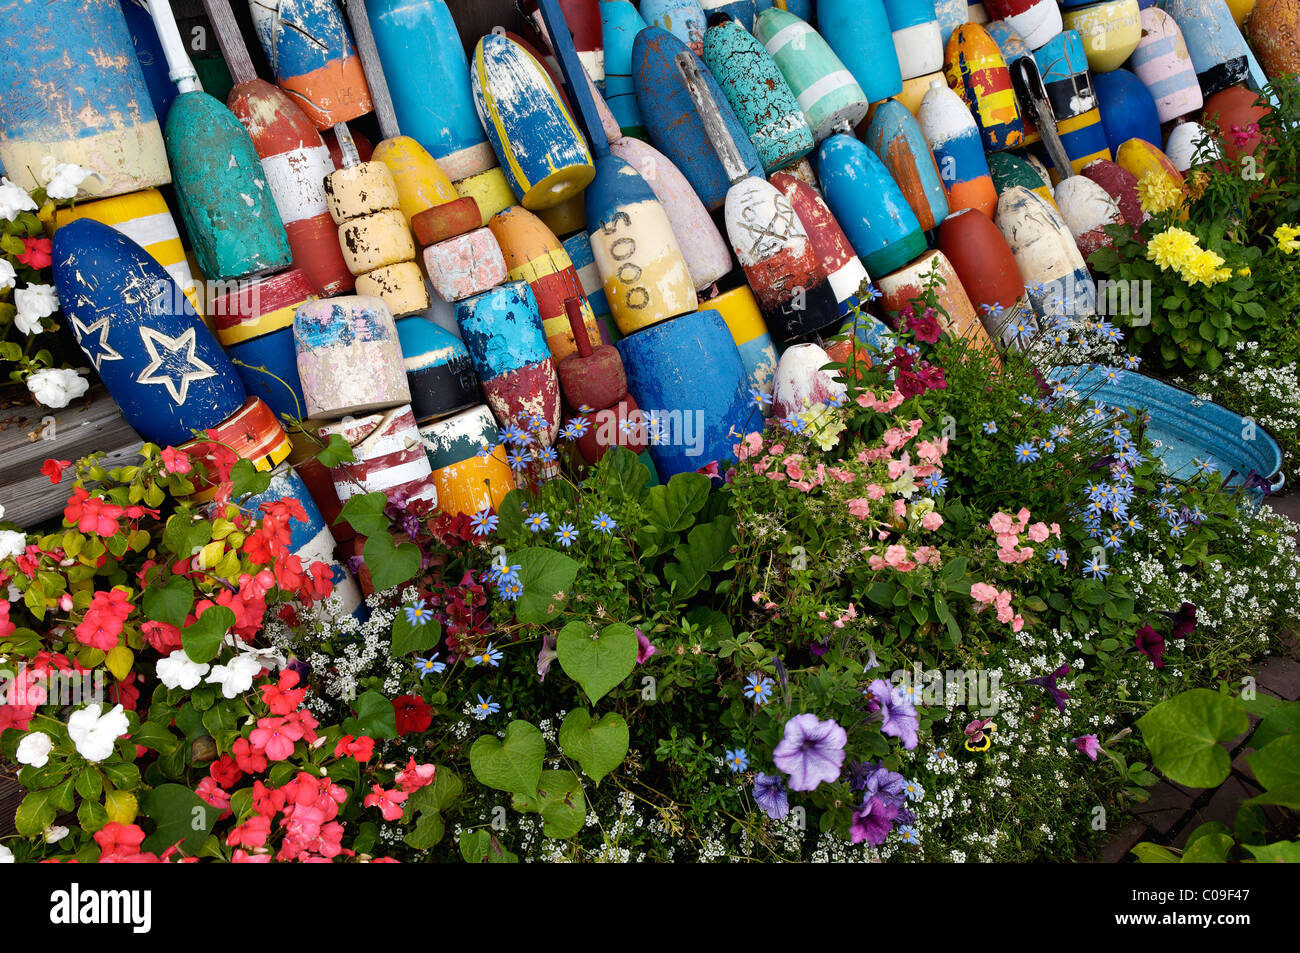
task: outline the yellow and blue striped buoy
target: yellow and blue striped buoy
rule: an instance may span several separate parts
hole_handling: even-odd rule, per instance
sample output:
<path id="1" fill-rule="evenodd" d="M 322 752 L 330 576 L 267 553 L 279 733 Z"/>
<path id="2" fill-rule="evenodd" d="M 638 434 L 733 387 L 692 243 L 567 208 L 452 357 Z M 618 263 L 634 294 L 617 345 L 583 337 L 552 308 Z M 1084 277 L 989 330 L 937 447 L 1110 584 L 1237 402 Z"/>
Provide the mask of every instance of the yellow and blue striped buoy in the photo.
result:
<path id="1" fill-rule="evenodd" d="M 1024 139 L 1024 128 L 1007 64 L 997 43 L 983 25 L 966 24 L 957 28 L 949 39 L 945 60 L 945 73 L 949 86 L 955 90 L 966 104 L 977 124 L 985 152 L 996 152 L 1021 146 Z"/>
<path id="2" fill-rule="evenodd" d="M 1082 42 L 1077 32 L 1067 29 L 1034 52 L 1034 59 L 1040 72 L 1055 123 L 1055 129 L 1074 174 L 1078 174 L 1088 164 L 1099 159 L 1110 159 L 1111 155 L 1087 64 Z"/>

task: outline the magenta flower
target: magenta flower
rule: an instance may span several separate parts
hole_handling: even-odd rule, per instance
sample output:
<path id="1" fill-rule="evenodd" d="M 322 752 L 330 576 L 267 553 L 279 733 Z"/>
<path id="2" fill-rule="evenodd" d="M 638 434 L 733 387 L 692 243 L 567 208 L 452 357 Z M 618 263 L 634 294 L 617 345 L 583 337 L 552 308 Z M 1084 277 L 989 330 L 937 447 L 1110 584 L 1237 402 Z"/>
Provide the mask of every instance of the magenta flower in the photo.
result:
<path id="1" fill-rule="evenodd" d="M 1163 655 L 1166 648 L 1163 636 L 1148 625 L 1144 625 L 1136 634 L 1135 643 L 1138 650 L 1150 659 L 1154 667 L 1158 669 L 1164 667 Z"/>
<path id="2" fill-rule="evenodd" d="M 874 846 L 878 846 L 883 843 L 892 829 L 894 822 L 901 810 L 901 805 L 891 804 L 879 796 L 867 796 L 859 810 L 853 814 L 850 830 L 851 843 L 857 844 L 865 840 Z"/>
<path id="3" fill-rule="evenodd" d="M 1037 685 L 1047 690 L 1056 704 L 1060 713 L 1064 713 L 1066 700 L 1070 697 L 1068 692 L 1057 687 L 1057 679 L 1069 673 L 1070 669 L 1069 663 L 1065 663 L 1048 675 L 1027 679 L 1026 683 Z"/>
<path id="4" fill-rule="evenodd" d="M 1098 739 L 1095 734 L 1088 734 L 1072 739 L 1078 751 L 1086 755 L 1094 762 L 1097 760 L 1097 755 L 1101 747 Z"/>
<path id="5" fill-rule="evenodd" d="M 648 638 L 643 634 L 639 628 L 635 628 L 634 631 L 638 641 L 638 651 L 637 660 L 638 664 L 643 664 L 652 656 L 657 652 L 657 648 L 651 644 Z"/>
<path id="6" fill-rule="evenodd" d="M 790 778 L 789 789 L 796 791 L 812 791 L 822 782 L 834 782 L 839 776 L 845 757 L 846 731 L 833 720 L 819 720 L 815 714 L 803 713 L 790 719 L 785 726 L 783 739 L 774 749 L 773 760 L 778 768 Z"/>

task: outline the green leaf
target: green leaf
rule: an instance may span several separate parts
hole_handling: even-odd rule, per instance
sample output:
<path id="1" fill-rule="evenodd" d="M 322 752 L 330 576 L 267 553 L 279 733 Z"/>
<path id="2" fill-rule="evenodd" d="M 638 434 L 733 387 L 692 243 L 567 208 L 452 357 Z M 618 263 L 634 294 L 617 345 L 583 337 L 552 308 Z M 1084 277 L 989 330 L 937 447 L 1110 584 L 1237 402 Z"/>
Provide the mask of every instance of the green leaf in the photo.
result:
<path id="1" fill-rule="evenodd" d="M 192 625 L 181 630 L 182 647 L 191 661 L 198 663 L 208 663 L 214 660 L 218 654 L 224 637 L 235 622 L 235 616 L 232 610 L 224 606 L 210 605 Z"/>
<path id="2" fill-rule="evenodd" d="M 605 627 L 596 634 L 586 623 L 576 620 L 567 624 L 558 635 L 556 648 L 560 664 L 565 673 L 580 685 L 593 704 L 624 680 L 635 668 L 638 644 L 633 628 L 619 622 Z"/>
<path id="3" fill-rule="evenodd" d="M 445 825 L 440 814 L 432 811 L 421 814 L 414 828 L 407 832 L 403 839 L 408 846 L 418 850 L 426 850 L 437 844 L 445 834 Z"/>
<path id="4" fill-rule="evenodd" d="M 710 523 L 695 526 L 690 532 L 685 545 L 678 546 L 674 552 L 677 561 L 665 565 L 663 572 L 665 580 L 674 585 L 673 598 L 679 603 L 684 603 L 704 587 L 709 580 L 709 574 L 720 569 L 735 541 L 734 530 L 734 518 L 724 515 L 716 518 Z"/>
<path id="5" fill-rule="evenodd" d="M 1287 735 L 1274 740 L 1252 754 L 1246 756 L 1246 760 L 1256 778 L 1265 790 L 1273 790 L 1292 784 L 1300 783 L 1300 735 Z"/>
<path id="6" fill-rule="evenodd" d="M 194 605 L 194 586 L 185 576 L 172 575 L 162 584 L 155 582 L 145 588 L 142 603 L 144 614 L 148 619 L 163 622 L 178 627 L 182 626 Z"/>
<path id="7" fill-rule="evenodd" d="M 116 788 L 123 791 L 133 791 L 141 785 L 141 773 L 138 767 L 132 762 L 105 762 L 101 767 L 109 782 Z"/>
<path id="8" fill-rule="evenodd" d="M 250 459 L 240 459 L 231 467 L 230 476 L 232 487 L 231 495 L 233 499 L 239 499 L 245 496 L 264 493 L 269 487 L 272 478 L 271 471 L 259 471 Z"/>
<path id="9" fill-rule="evenodd" d="M 1182 855 L 1179 863 L 1226 863 L 1229 854 L 1236 842 L 1232 836 L 1222 833 L 1212 833 L 1200 837 L 1193 842 L 1189 842 Z"/>
<path id="10" fill-rule="evenodd" d="M 593 721 L 590 712 L 584 708 L 573 709 L 565 718 L 558 733 L 558 741 L 565 756 L 577 761 L 585 773 L 597 784 L 624 761 L 629 745 L 629 728 L 623 717 L 615 713 L 607 713 L 598 721 Z"/>
<path id="11" fill-rule="evenodd" d="M 386 515 L 387 497 L 381 492 L 355 495 L 349 498 L 342 507 L 339 518 L 345 520 L 358 534 L 368 537 L 389 532 L 390 521 Z"/>
<path id="12" fill-rule="evenodd" d="M 358 737 L 363 735 L 376 739 L 390 739 L 398 737 L 395 720 L 395 714 L 391 700 L 377 691 L 365 691 L 356 701 L 353 706 L 356 716 L 345 720 L 342 726 L 344 732 Z"/>
<path id="13" fill-rule="evenodd" d="M 522 591 L 515 605 L 516 617 L 520 622 L 543 623 L 555 618 L 563 609 L 580 566 L 576 561 L 554 550 L 543 548 L 527 548 L 509 556 L 508 564 L 521 566 L 519 573 Z"/>
<path id="14" fill-rule="evenodd" d="M 1255 845 L 1243 845 L 1254 857 L 1258 862 L 1267 863 L 1300 863 L 1300 841 L 1280 841 L 1270 844 L 1261 846 Z"/>
<path id="15" fill-rule="evenodd" d="M 1206 689 L 1194 689 L 1159 704 L 1137 721 L 1155 766 L 1171 780 L 1189 787 L 1210 788 L 1221 784 L 1228 776 L 1231 760 L 1228 752 L 1220 743 L 1245 732 L 1250 725 L 1245 712 L 1237 701 Z"/>
<path id="16" fill-rule="evenodd" d="M 514 809 L 527 813 L 539 813 L 544 820 L 543 834 L 554 839 L 567 839 L 576 835 L 582 828 L 586 812 L 585 800 L 579 778 L 569 770 L 549 770 L 543 772 L 535 793 L 529 794 L 516 793 L 513 799 Z"/>
<path id="17" fill-rule="evenodd" d="M 600 465 L 600 474 L 604 481 L 615 493 L 615 499 L 639 501 L 647 495 L 650 478 L 650 471 L 638 458 L 636 454 L 624 447 L 617 447 L 606 454 Z"/>
<path id="18" fill-rule="evenodd" d="M 1266 695 L 1258 695 L 1253 699 L 1242 703 L 1247 711 L 1261 719 L 1249 741 L 1251 747 L 1261 749 L 1274 740 L 1288 734 L 1300 734 L 1300 702 L 1279 700 Z"/>
<path id="19" fill-rule="evenodd" d="M 413 543 L 405 542 L 395 546 L 392 534 L 386 531 L 368 536 L 363 551 L 363 561 L 370 572 L 372 584 L 376 592 L 383 592 L 396 587 L 412 579 L 419 571 L 421 560 L 420 549 Z"/>
<path id="20" fill-rule="evenodd" d="M 1300 783 L 1294 783 L 1275 788 L 1242 802 L 1243 804 L 1254 805 L 1272 805 L 1283 806 L 1293 810 L 1300 810 Z"/>
<path id="21" fill-rule="evenodd" d="M 179 842 L 184 854 L 195 855 L 211 831 L 221 812 L 197 796 L 190 788 L 180 784 L 166 783 L 152 789 L 144 798 L 143 813 L 154 820 L 156 828 L 144 841 L 143 850 L 159 853 Z"/>
<path id="22" fill-rule="evenodd" d="M 56 809 L 52 801 L 51 789 L 29 792 L 19 805 L 14 820 L 15 826 L 19 834 L 30 837 L 40 834 L 55 820 Z"/>
<path id="23" fill-rule="evenodd" d="M 352 448 L 340 434 L 334 433 L 329 435 L 328 444 L 317 453 L 316 458 L 324 467 L 331 469 L 345 463 L 355 462 L 355 457 Z"/>
<path id="24" fill-rule="evenodd" d="M 1179 857 L 1165 847 L 1148 842 L 1141 842 L 1131 849 L 1131 853 L 1135 854 L 1139 863 L 1179 863 Z"/>
<path id="25" fill-rule="evenodd" d="M 437 620 L 427 619 L 424 624 L 412 623 L 406 618 L 406 613 L 399 608 L 392 629 L 392 638 L 391 653 L 395 657 L 427 651 L 435 646 L 442 640 L 442 626 Z"/>
<path id="26" fill-rule="evenodd" d="M 497 509 L 498 521 L 497 537 L 506 540 L 516 537 L 524 531 L 524 525 L 525 515 L 523 506 L 527 498 L 524 490 L 515 489 L 508 492 Z"/>
<path id="27" fill-rule="evenodd" d="M 673 476 L 666 485 L 657 486 L 650 489 L 646 503 L 645 514 L 650 523 L 670 532 L 680 532 L 691 526 L 694 515 L 706 504 L 711 480 L 702 474 L 690 473 L 681 473 Z"/>
<path id="28" fill-rule="evenodd" d="M 470 748 L 470 767 L 479 781 L 495 789 L 515 793 L 530 793 L 536 790 L 541 775 L 545 753 L 545 744 L 541 731 L 529 722 L 514 720 L 506 727 L 504 742 L 491 735 L 480 736 Z"/>
<path id="29" fill-rule="evenodd" d="M 77 816 L 79 825 L 84 832 L 91 834 L 101 829 L 108 821 L 108 815 L 105 807 L 96 800 L 87 799 L 82 801 L 77 810 Z"/>
<path id="30" fill-rule="evenodd" d="M 504 848 L 497 838 L 484 828 L 462 834 L 459 841 L 459 847 L 462 858 L 468 863 L 519 863 L 518 856 Z"/>

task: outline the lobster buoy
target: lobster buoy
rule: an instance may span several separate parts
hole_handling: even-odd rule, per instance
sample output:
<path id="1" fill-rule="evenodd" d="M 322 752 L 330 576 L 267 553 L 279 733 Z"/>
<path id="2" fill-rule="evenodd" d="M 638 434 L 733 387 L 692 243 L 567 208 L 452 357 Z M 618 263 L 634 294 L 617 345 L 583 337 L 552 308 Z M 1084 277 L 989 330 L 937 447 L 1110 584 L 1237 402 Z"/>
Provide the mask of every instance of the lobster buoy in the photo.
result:
<path id="1" fill-rule="evenodd" d="M 1037 326 L 1015 258 L 1001 232 L 990 218 L 967 208 L 947 218 L 939 231 L 939 249 L 949 261 L 989 336 L 1006 350 L 1026 345 L 1022 328 L 1028 328 L 1030 335 L 1037 332 Z"/>
<path id="2" fill-rule="evenodd" d="M 1141 38 L 1130 58 L 1134 74 L 1146 85 L 1156 104 L 1159 121 L 1164 123 L 1199 110 L 1204 100 L 1193 63 L 1181 30 L 1170 14 L 1158 8 L 1148 7 L 1140 12 Z"/>
<path id="3" fill-rule="evenodd" d="M 937 227 L 949 213 L 948 197 L 933 154 L 916 120 L 898 100 L 890 99 L 878 105 L 867 131 L 867 143 L 883 162 L 915 214 L 922 229 L 928 231 Z"/>
<path id="4" fill-rule="evenodd" d="M 409 403 L 411 399 L 393 315 L 381 298 L 355 295 L 307 302 L 298 308 L 294 317 L 294 334 L 299 374 L 306 406 L 306 417 L 327 419 L 382 410 Z"/>
<path id="5" fill-rule="evenodd" d="M 499 507 L 506 494 L 516 487 L 492 412 L 484 405 L 480 404 L 460 413 L 420 427 L 419 432 L 431 469 L 433 481 L 437 490 L 439 507 L 443 512 L 467 515 Z"/>
<path id="6" fill-rule="evenodd" d="M 397 320 L 396 326 L 411 397 L 411 407 L 414 418 L 420 424 L 451 415 L 479 403 L 480 398 L 478 381 L 468 352 L 464 344 L 453 334 L 419 315 Z"/>
<path id="7" fill-rule="evenodd" d="M 358 494 L 381 492 L 405 502 L 423 501 L 431 509 L 437 505 L 437 492 L 426 452 L 410 406 L 404 405 L 385 411 L 322 425 L 318 430 L 319 436 L 328 440 L 332 435 L 339 435 L 352 449 L 353 461 L 339 464 L 331 469 L 338 498 L 344 502 Z"/>

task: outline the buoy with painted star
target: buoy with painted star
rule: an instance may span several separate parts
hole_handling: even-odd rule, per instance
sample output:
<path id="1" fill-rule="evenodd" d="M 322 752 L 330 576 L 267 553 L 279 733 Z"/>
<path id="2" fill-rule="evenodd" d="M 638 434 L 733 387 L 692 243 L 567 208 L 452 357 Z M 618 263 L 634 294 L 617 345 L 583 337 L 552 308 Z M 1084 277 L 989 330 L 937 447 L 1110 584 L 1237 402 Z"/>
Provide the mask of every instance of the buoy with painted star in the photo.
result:
<path id="1" fill-rule="evenodd" d="M 1125 222 L 1136 230 L 1149 216 L 1142 208 L 1137 190 L 1137 179 L 1132 173 L 1110 160 L 1098 160 L 1085 167 L 1081 174 L 1101 186 L 1115 202 Z"/>
<path id="2" fill-rule="evenodd" d="M 466 409 L 480 403 L 479 383 L 467 348 L 457 337 L 420 315 L 414 315 L 396 321 L 396 326 L 411 398 L 410 405 L 416 421 L 421 425 Z"/>
<path id="3" fill-rule="evenodd" d="M 858 83 L 869 102 L 876 103 L 901 93 L 904 79 L 896 52 L 881 39 L 892 30 L 883 0 L 821 0 L 818 6 L 819 33 Z"/>
<path id="4" fill-rule="evenodd" d="M 867 131 L 866 142 L 886 166 L 925 231 L 933 230 L 944 220 L 949 210 L 947 193 L 934 156 L 915 119 L 897 99 L 889 99 L 877 106 Z"/>
<path id="5" fill-rule="evenodd" d="M 773 7 L 760 12 L 756 17 L 754 35 L 767 49 L 795 95 L 817 142 L 825 140 L 838 125 L 846 123 L 851 127 L 856 126 L 866 115 L 870 103 L 862 87 L 821 35 L 807 23 L 788 11 Z"/>
<path id="6" fill-rule="evenodd" d="M 1090 70 L 1094 76 L 1118 68 L 1128 59 L 1140 40 L 1141 32 L 1140 8 L 1138 0 L 1108 0 L 1100 3 L 1069 10 L 1063 13 L 1063 28 L 1077 31 L 1083 43 Z"/>
<path id="7" fill-rule="evenodd" d="M 110 197 L 165 184 L 171 180 L 161 127 L 118 0 L 55 0 L 40 3 L 15 1 L 4 4 L 6 29 L 11 39 L 5 43 L 6 85 L 0 101 L 0 163 L 9 179 L 26 191 L 45 183 L 52 171 L 46 162 L 73 163 L 98 174 L 85 180 L 78 197 Z"/>
<path id="8" fill-rule="evenodd" d="M 648 136 L 636 97 L 633 70 L 632 50 L 636 35 L 647 26 L 634 5 L 628 0 L 600 0 L 605 74 L 604 96 L 611 111 L 618 122 L 623 135 L 643 139 Z"/>
<path id="9" fill-rule="evenodd" d="M 948 217 L 938 231 L 939 249 L 948 260 L 989 336 L 1005 349 L 1023 348 L 1026 343 L 1018 329 L 1030 325 L 1034 318 L 1016 260 L 999 229 L 988 217 L 966 208 Z M 1031 327 L 1036 332 L 1036 322 Z"/>
<path id="10" fill-rule="evenodd" d="M 675 63 L 675 57 L 684 52 L 694 56 L 681 40 L 661 28 L 652 26 L 638 35 L 634 44 L 633 61 L 638 100 L 652 143 L 680 169 L 708 209 L 717 211 L 724 204 L 730 183 Z M 714 78 L 704 69 L 700 69 L 710 93 L 718 103 L 724 122 L 740 153 L 742 163 L 752 176 L 764 175 L 761 159 Z"/>
<path id="11" fill-rule="evenodd" d="M 1117 69 L 1092 77 L 1109 150 L 1113 155 L 1124 141 L 1134 137 L 1144 139 L 1158 146 L 1162 143 L 1158 112 L 1153 98 L 1145 85 L 1135 75 L 1124 69 Z"/>
<path id="12" fill-rule="evenodd" d="M 926 142 L 930 146 L 948 192 L 948 209 L 974 208 L 993 218 L 997 198 L 975 120 L 958 94 L 940 81 L 934 81 L 923 99 L 918 119 L 918 123 Z"/>
<path id="13" fill-rule="evenodd" d="M 907 79 L 938 71 L 943 68 L 944 47 L 933 0 L 884 0 L 884 5 L 902 78 Z"/>
<path id="14" fill-rule="evenodd" d="M 846 131 L 837 133 L 823 142 L 819 150 L 817 168 L 826 202 L 870 275 L 892 272 L 925 251 L 926 239 L 915 214 L 879 157 L 869 148 Z"/>
<path id="15" fill-rule="evenodd" d="M 1105 231 L 1105 226 L 1119 224 L 1125 221 L 1117 203 L 1106 190 L 1086 176 L 1078 175 L 1063 180 L 1056 185 L 1055 193 L 1056 205 L 1074 238 L 1080 253 L 1086 261 L 1098 248 L 1113 247 L 1114 241 Z"/>
<path id="16" fill-rule="evenodd" d="M 975 120 L 985 152 L 991 153 L 1022 146 L 1024 138 L 1024 129 L 1016 96 L 1006 62 L 996 42 L 982 25 L 966 24 L 956 30 L 949 39 L 945 57 L 945 74 L 949 86 L 960 95 Z"/>
<path id="17" fill-rule="evenodd" d="M 1175 20 L 1183 34 L 1204 97 L 1208 98 L 1221 90 L 1244 81 L 1249 74 L 1248 48 L 1224 0 L 1166 0 L 1162 8 Z"/>
<path id="18" fill-rule="evenodd" d="M 480 404 L 460 413 L 420 427 L 419 432 L 431 468 L 433 481 L 437 489 L 439 509 L 444 512 L 469 515 L 498 508 L 507 493 L 515 488 L 515 483 L 492 411 Z"/>
<path id="19" fill-rule="evenodd" d="M 334 0 L 250 0 L 249 5 L 255 31 L 270 64 L 277 84 L 288 93 L 320 131 L 371 112 L 370 91 L 342 12 Z"/>
<path id="20" fill-rule="evenodd" d="M 1054 208 L 1028 189 L 1013 187 L 1000 197 L 995 222 L 1015 257 L 1032 306 L 1040 321 L 1049 322 L 1058 317 L 1083 319 L 1095 314 L 1096 290 L 1083 258 L 1068 227 Z"/>
<path id="21" fill-rule="evenodd" d="M 169 112 L 166 127 L 167 150 L 178 202 L 199 267 L 208 280 L 250 278 L 284 269 L 293 261 L 287 236 L 269 189 L 261 162 L 249 135 L 226 107 L 198 88 L 198 82 L 167 0 L 150 0 L 150 9 L 179 92 Z"/>
<path id="22" fill-rule="evenodd" d="M 409 404 L 411 397 L 393 314 L 380 297 L 353 295 L 307 302 L 296 309 L 293 326 L 299 376 L 306 406 L 305 418 L 334 419 Z"/>
<path id="23" fill-rule="evenodd" d="M 770 174 L 807 155 L 814 147 L 813 135 L 794 95 L 766 49 L 735 18 L 719 13 L 711 20 L 705 35 L 703 59 L 759 155 L 765 171 Z"/>
<path id="24" fill-rule="evenodd" d="M 1060 9 L 1054 0 L 984 0 L 983 5 L 990 20 L 1006 20 L 1020 35 L 1031 50 L 1037 50 L 1062 31 L 1063 23 Z M 972 17 L 972 22 L 978 22 Z"/>
<path id="25" fill-rule="evenodd" d="M 193 431 L 215 426 L 240 409 L 247 396 L 235 367 L 165 269 L 139 245 L 109 226 L 89 218 L 71 222 L 55 231 L 52 248 L 55 287 L 68 325 L 128 422 L 145 439 L 163 446 L 179 444 L 193 437 Z"/>
<path id="26" fill-rule="evenodd" d="M 1181 30 L 1172 17 L 1165 11 L 1154 6 L 1140 10 L 1141 38 L 1130 59 L 1132 70 L 1147 87 L 1155 102 L 1160 123 L 1164 123 L 1199 110 L 1204 100 L 1194 66 Z"/>

